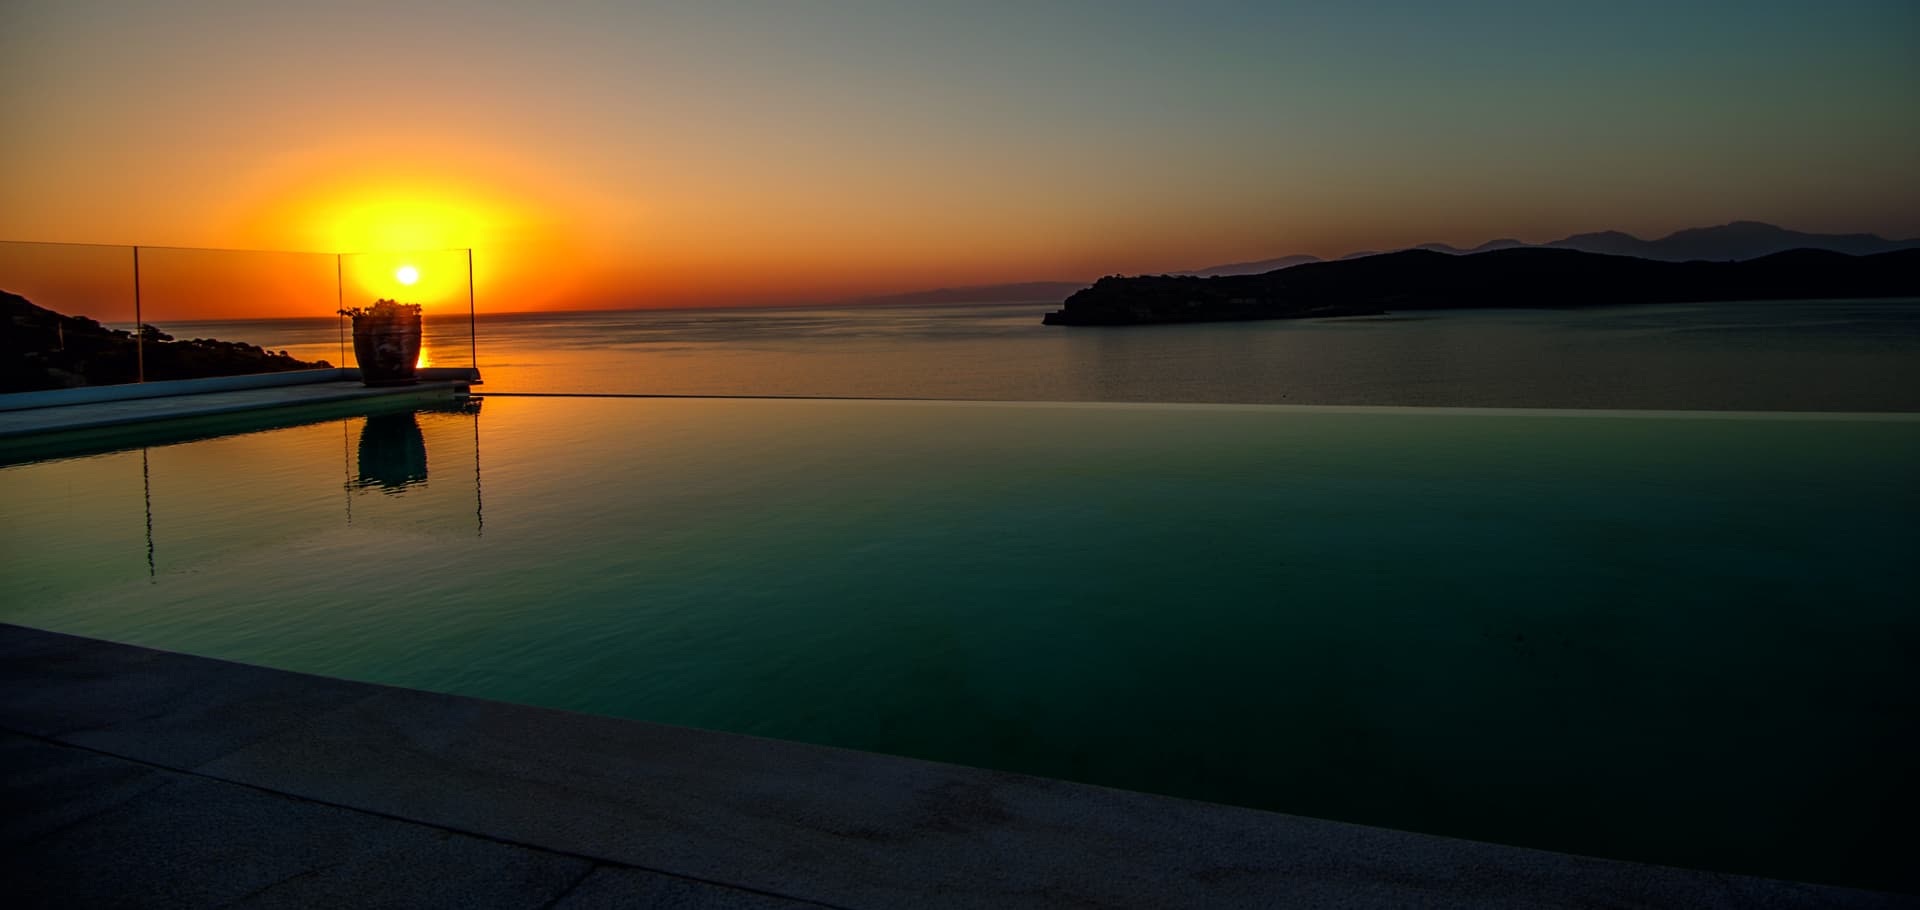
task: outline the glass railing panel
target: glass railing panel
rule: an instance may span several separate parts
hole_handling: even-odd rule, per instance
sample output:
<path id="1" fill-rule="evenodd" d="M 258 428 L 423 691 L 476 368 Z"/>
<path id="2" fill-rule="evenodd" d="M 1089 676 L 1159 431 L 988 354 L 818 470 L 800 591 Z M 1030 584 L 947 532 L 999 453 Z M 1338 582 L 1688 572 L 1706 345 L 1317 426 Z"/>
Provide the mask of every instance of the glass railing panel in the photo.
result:
<path id="1" fill-rule="evenodd" d="M 346 308 L 369 307 L 381 299 L 420 306 L 423 334 L 418 366 L 423 368 L 474 367 L 476 343 L 471 307 L 475 302 L 471 280 L 472 262 L 469 249 L 454 249 L 351 253 L 341 256 L 343 297 Z"/>

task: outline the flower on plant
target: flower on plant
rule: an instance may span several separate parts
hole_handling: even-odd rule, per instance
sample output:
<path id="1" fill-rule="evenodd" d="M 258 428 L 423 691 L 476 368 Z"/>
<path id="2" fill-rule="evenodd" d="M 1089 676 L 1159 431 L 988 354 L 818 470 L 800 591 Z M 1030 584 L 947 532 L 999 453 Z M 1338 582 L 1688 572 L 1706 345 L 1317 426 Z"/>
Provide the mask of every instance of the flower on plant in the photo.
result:
<path id="1" fill-rule="evenodd" d="M 399 303 L 393 299 L 377 299 L 370 307 L 353 307 L 343 308 L 337 311 L 339 315 L 357 318 L 364 316 L 379 318 L 388 318 L 420 315 L 422 305 Z"/>

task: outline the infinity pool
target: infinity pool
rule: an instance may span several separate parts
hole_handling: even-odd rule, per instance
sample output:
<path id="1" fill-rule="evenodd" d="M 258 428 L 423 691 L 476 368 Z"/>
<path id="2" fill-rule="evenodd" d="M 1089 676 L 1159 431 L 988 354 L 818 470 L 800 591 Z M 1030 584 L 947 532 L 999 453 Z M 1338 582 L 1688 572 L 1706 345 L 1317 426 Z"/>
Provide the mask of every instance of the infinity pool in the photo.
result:
<path id="1" fill-rule="evenodd" d="M 1224 406 L 495 398 L 464 411 L 393 411 L 76 456 L 0 443 L 0 620 L 292 670 L 977 765 L 1303 814 L 1575 852 L 1792 878 L 1911 890 L 1920 747 L 1920 419 L 1908 417 L 1425 411 Z"/>

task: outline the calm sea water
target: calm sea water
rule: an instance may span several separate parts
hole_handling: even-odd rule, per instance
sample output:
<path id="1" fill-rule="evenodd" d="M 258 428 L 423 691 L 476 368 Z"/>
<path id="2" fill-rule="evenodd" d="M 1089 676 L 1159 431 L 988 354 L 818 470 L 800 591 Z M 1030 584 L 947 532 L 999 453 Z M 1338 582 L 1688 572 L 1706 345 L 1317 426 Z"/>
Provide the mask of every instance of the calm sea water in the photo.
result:
<path id="1" fill-rule="evenodd" d="M 1547 310 L 1459 311 L 1374 318 L 1097 329 L 1041 326 L 1039 315 L 1056 304 L 566 313 L 480 316 L 477 351 L 487 391 L 864 397 L 1592 408 L 1920 411 L 1920 299 L 1874 301 L 1797 301 Z M 181 323 L 164 326 L 178 335 L 228 338 L 341 362 L 339 327 L 334 319 L 238 323 Z M 467 320 L 430 320 L 426 360 L 438 366 L 473 362 Z"/>
<path id="2" fill-rule="evenodd" d="M 936 759 L 1318 816 L 1583 853 L 1792 878 L 1910 889 L 1920 733 L 1920 561 L 1920 416 L 1656 415 L 1165 405 L 490 398 L 474 413 L 394 412 L 26 463 L 1 446 L 0 620 L 339 677 Z"/>

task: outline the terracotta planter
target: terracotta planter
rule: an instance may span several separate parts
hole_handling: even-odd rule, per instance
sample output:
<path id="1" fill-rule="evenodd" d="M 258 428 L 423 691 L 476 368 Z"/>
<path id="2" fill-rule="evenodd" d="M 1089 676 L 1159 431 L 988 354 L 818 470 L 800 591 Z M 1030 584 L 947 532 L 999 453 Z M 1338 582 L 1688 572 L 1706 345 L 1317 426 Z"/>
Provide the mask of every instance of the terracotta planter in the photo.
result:
<path id="1" fill-rule="evenodd" d="M 420 314 L 414 314 L 387 316 L 362 315 L 353 317 L 353 335 L 355 356 L 366 386 L 388 386 L 418 383 L 416 368 L 422 341 Z"/>

